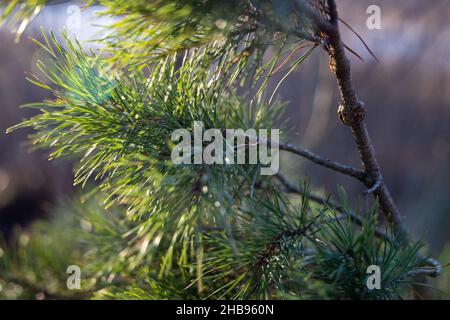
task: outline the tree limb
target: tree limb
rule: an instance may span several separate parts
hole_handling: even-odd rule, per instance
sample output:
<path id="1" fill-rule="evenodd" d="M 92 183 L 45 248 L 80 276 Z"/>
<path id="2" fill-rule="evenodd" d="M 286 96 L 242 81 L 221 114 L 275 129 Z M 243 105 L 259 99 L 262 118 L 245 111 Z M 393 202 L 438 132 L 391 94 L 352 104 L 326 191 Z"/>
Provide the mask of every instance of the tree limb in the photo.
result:
<path id="1" fill-rule="evenodd" d="M 393 200 L 387 187 L 384 182 L 375 154 L 374 148 L 369 136 L 365 121 L 365 114 L 366 110 L 364 104 L 357 97 L 352 80 L 350 63 L 346 55 L 344 46 L 341 40 L 338 23 L 339 19 L 336 4 L 334 0 L 327 0 L 328 9 L 328 13 L 330 17 L 329 24 L 333 25 L 331 29 L 328 24 L 324 28 L 322 23 L 316 25 L 326 38 L 326 48 L 329 54 L 330 63 L 330 67 L 336 77 L 340 93 L 341 101 L 338 111 L 339 116 L 343 124 L 351 128 L 360 157 L 363 164 L 366 177 L 363 182 L 378 199 L 381 209 L 388 220 L 393 224 L 394 230 L 400 242 L 405 246 L 409 244 L 410 240 L 410 235 L 404 224 L 403 219 Z M 315 21 L 317 16 L 312 14 L 311 18 Z M 310 11 L 306 11 L 308 15 Z"/>

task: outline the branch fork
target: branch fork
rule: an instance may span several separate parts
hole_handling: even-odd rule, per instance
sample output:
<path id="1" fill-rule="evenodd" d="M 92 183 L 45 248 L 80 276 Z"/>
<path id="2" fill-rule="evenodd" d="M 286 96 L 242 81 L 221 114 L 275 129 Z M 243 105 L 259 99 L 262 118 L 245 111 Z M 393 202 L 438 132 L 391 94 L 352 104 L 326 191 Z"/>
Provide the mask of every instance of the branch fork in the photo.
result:
<path id="1" fill-rule="evenodd" d="M 302 11 L 315 25 L 317 29 L 317 34 L 324 42 L 324 48 L 328 51 L 330 69 L 335 74 L 340 94 L 341 102 L 337 111 L 339 118 L 344 125 L 350 128 L 364 168 L 362 172 L 347 166 L 341 165 L 314 155 L 312 157 L 309 152 L 288 146 L 281 149 L 295 153 L 323 166 L 353 177 L 358 179 L 368 188 L 363 194 L 373 194 L 377 199 L 384 215 L 393 226 L 394 232 L 400 244 L 405 247 L 410 244 L 411 237 L 404 223 L 404 219 L 397 207 L 382 177 L 381 170 L 376 158 L 375 151 L 368 132 L 365 120 L 366 108 L 363 102 L 358 99 L 352 80 L 350 62 L 346 55 L 346 50 L 341 38 L 338 24 L 340 20 L 335 0 L 326 0 L 327 7 L 325 15 L 318 14 L 306 0 L 296 0 L 295 3 Z M 412 276 L 420 274 L 435 275 L 439 274 L 441 269 L 440 264 L 436 260 L 428 259 L 426 263 L 433 267 L 417 270 Z M 296 191 L 282 175 L 277 177 L 290 191 Z"/>

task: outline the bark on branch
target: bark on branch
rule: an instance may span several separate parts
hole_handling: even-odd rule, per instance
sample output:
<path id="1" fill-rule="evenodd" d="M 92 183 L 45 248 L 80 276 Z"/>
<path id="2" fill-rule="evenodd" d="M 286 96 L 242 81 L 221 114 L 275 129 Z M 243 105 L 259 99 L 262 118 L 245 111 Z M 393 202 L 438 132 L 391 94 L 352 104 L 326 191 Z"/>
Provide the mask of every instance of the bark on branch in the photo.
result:
<path id="1" fill-rule="evenodd" d="M 381 209 L 386 217 L 392 224 L 397 237 L 400 243 L 405 246 L 409 244 L 410 240 L 410 235 L 404 224 L 402 215 L 397 208 L 383 179 L 380 168 L 375 155 L 375 151 L 368 132 L 365 120 L 366 109 L 364 103 L 359 100 L 355 91 L 352 80 L 350 63 L 346 55 L 344 43 L 342 43 L 338 24 L 339 20 L 336 4 L 334 0 L 327 0 L 329 21 L 333 28 L 321 28 L 321 24 L 317 25 L 321 32 L 326 38 L 326 48 L 329 54 L 330 66 L 332 71 L 336 77 L 340 95 L 341 102 L 338 109 L 338 115 L 343 124 L 350 127 L 364 168 L 365 178 L 363 182 L 370 191 L 378 199 Z"/>
<path id="2" fill-rule="evenodd" d="M 363 182 L 365 178 L 365 173 L 348 165 L 341 164 L 337 162 L 328 159 L 320 156 L 306 149 L 302 148 L 289 144 L 279 144 L 279 149 L 282 150 L 293 153 L 309 160 L 319 165 L 333 170 L 338 172 L 355 178 Z"/>

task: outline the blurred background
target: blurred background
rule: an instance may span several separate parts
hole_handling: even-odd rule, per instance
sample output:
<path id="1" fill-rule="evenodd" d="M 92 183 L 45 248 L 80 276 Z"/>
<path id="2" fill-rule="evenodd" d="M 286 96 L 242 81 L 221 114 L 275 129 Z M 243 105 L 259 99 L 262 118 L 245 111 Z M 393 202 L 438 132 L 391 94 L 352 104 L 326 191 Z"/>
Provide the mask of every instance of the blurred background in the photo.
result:
<path id="1" fill-rule="evenodd" d="M 450 241 L 450 188 L 448 184 L 450 177 L 450 27 L 448 20 L 450 5 L 449 0 L 410 1 L 340 0 L 338 4 L 342 18 L 360 34 L 379 59 L 379 64 L 373 59 L 355 35 L 342 24 L 344 42 L 362 56 L 364 62 L 351 55 L 355 85 L 361 100 L 365 101 L 368 111 L 368 125 L 385 178 L 400 209 L 417 238 L 424 237 L 429 245 L 430 253 L 438 255 Z M 38 73 L 34 65 L 43 54 L 28 38 L 40 38 L 40 26 L 57 31 L 64 28 L 81 40 L 90 40 L 98 30 L 90 25 L 107 23 L 95 18 L 96 7 L 80 13 L 78 5 L 65 3 L 48 6 L 29 27 L 18 44 L 14 34 L 3 28 L 0 32 L 0 230 L 8 234 L 16 223 L 25 227 L 36 218 L 46 216 L 56 202 L 73 194 L 71 164 L 60 160 L 49 162 L 47 153 L 33 152 L 26 142 L 27 131 L 23 130 L 6 135 L 5 129 L 32 115 L 32 111 L 18 108 L 22 104 L 46 99 L 46 92 L 26 81 L 26 73 Z M 309 58 L 279 89 L 280 96 L 289 101 L 287 114 L 294 133 L 290 141 L 332 159 L 357 166 L 361 166 L 349 130 L 340 123 L 336 115 L 338 96 L 335 82 L 328 69 L 327 56 L 319 49 Z M 313 186 L 325 192 L 335 192 L 337 184 L 344 185 L 352 197 L 364 204 L 363 187 L 358 183 L 300 159 L 285 159 L 282 169 L 287 167 L 292 177 L 309 177 Z M 370 30 L 366 23 L 370 15 L 366 9 L 371 5 L 377 5 L 381 10 L 381 29 Z"/>

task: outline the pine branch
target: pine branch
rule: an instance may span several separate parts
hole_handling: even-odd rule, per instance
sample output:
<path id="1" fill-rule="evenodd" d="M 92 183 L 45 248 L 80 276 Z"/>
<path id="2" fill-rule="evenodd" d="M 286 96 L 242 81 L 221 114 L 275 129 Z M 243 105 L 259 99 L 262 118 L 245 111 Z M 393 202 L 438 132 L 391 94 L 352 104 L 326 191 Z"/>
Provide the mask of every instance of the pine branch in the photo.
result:
<path id="1" fill-rule="evenodd" d="M 399 278 L 438 274 L 441 268 L 438 262 L 418 256 L 419 244 L 410 244 L 407 230 L 383 180 L 364 121 L 365 107 L 357 98 L 351 79 L 350 66 L 338 28 L 339 18 L 334 0 L 285 1 L 291 20 L 277 13 L 261 11 L 265 18 L 258 15 L 252 1 L 236 1 L 237 6 L 217 4 L 212 1 L 188 1 L 179 6 L 173 1 L 161 11 L 159 3 L 115 1 L 104 0 L 110 16 L 125 15 L 112 28 L 112 33 L 103 41 L 112 53 L 112 61 L 123 67 L 137 67 L 131 77 L 127 72 L 111 73 L 110 61 L 101 56 L 89 56 L 67 39 L 64 47 L 53 38 L 41 46 L 52 56 L 51 65 L 39 65 L 49 81 L 30 81 L 52 91 L 57 99 L 34 105 L 43 112 L 18 127 L 31 127 L 40 131 L 35 141 L 54 150 L 52 157 L 82 155 L 75 182 L 84 183 L 92 177 L 101 179 L 100 186 L 109 195 L 104 199 L 109 209 L 118 203 L 129 208 L 123 219 L 116 220 L 99 211 L 102 218 L 90 223 L 98 236 L 93 250 L 99 274 L 114 276 L 118 269 L 132 282 L 132 289 L 117 295 L 124 297 L 148 297 L 136 277 L 148 276 L 148 269 L 154 269 L 164 297 L 176 291 L 186 294 L 177 275 L 183 274 L 183 280 L 199 279 L 198 295 L 226 297 L 257 297 L 273 298 L 272 286 L 281 292 L 289 271 L 304 275 L 303 257 L 321 278 L 349 296 L 365 297 L 361 291 L 366 265 L 379 262 L 385 268 L 389 284 L 382 294 L 370 293 L 377 297 L 396 293 L 405 284 L 396 282 Z M 399 246 L 397 239 L 377 229 L 377 205 L 363 217 L 354 212 L 345 200 L 340 204 L 310 193 L 307 187 L 296 186 L 280 173 L 276 177 L 288 192 L 302 195 L 301 204 L 278 192 L 271 180 L 257 181 L 257 166 L 216 167 L 212 166 L 173 166 L 169 158 L 171 149 L 167 137 L 176 129 L 190 127 L 194 121 L 203 121 L 208 128 L 267 128 L 276 123 L 277 105 L 255 105 L 259 115 L 253 122 L 253 115 L 229 87 L 240 79 L 254 78 L 249 63 L 258 68 L 267 47 L 261 44 L 273 39 L 274 33 L 280 31 L 285 36 L 279 52 L 272 61 L 269 76 L 280 70 L 300 47 L 290 47 L 291 55 L 275 69 L 289 36 L 297 35 L 301 41 L 310 40 L 326 48 L 338 82 L 342 101 L 339 110 L 341 121 L 352 129 L 365 171 L 321 157 L 306 149 L 288 144 L 280 144 L 278 149 L 298 155 L 319 165 L 361 181 L 379 200 L 381 208 L 395 228 L 403 246 Z M 270 9 L 275 2 L 263 1 L 264 9 Z M 310 207 L 308 200 L 321 204 L 324 208 Z M 229 9 L 231 14 L 224 19 L 221 14 Z M 287 69 L 289 74 L 297 66 L 297 62 Z M 180 62 L 179 50 L 187 52 Z M 299 285 L 291 292 L 302 292 Z M 151 66 L 143 73 L 139 67 Z M 172 268 L 176 260 L 179 269 Z M 421 267 L 428 262 L 432 267 Z M 318 227 L 309 233 L 310 227 Z M 334 272 L 342 267 L 343 272 Z"/>
<path id="2" fill-rule="evenodd" d="M 341 104 L 338 111 L 339 116 L 343 124 L 351 128 L 362 161 L 364 166 L 364 172 L 367 177 L 363 182 L 369 188 L 368 192 L 373 194 L 378 198 L 383 213 L 394 226 L 395 230 L 400 242 L 405 246 L 409 244 L 410 240 L 409 232 L 404 224 L 403 219 L 393 200 L 387 187 L 384 182 L 379 165 L 376 158 L 374 148 L 368 133 L 365 121 L 365 114 L 366 110 L 364 105 L 357 97 L 352 81 L 350 63 L 346 55 L 344 43 L 342 43 L 338 24 L 339 18 L 335 1 L 331 0 L 327 0 L 327 14 L 330 20 L 326 21 L 324 17 L 308 9 L 308 5 L 303 0 L 297 0 L 296 3 L 303 8 L 310 18 L 315 22 L 317 27 L 325 37 L 326 42 L 325 47 L 330 55 L 330 65 L 333 73 L 335 73 L 341 97 Z"/>
<path id="3" fill-rule="evenodd" d="M 311 161 L 316 164 L 321 166 L 335 171 L 349 176 L 361 181 L 365 181 L 365 173 L 361 171 L 356 169 L 349 165 L 345 165 L 335 161 L 326 158 L 316 154 L 307 149 L 303 148 L 290 144 L 280 143 L 276 144 L 272 144 L 272 142 L 267 139 L 260 138 L 256 136 L 247 135 L 245 134 L 242 135 L 238 134 L 239 137 L 246 138 L 257 141 L 258 143 L 263 145 L 266 144 L 276 148 L 277 147 L 281 150 L 295 154 Z"/>
<path id="4" fill-rule="evenodd" d="M 347 57 L 345 51 L 345 46 L 341 40 L 338 23 L 340 20 L 338 13 L 336 4 L 334 0 L 327 0 L 327 8 L 325 13 L 329 16 L 329 23 L 324 23 L 324 18 L 309 10 L 302 0 L 296 2 L 303 7 L 307 13 L 314 21 L 322 34 L 326 34 L 326 42 L 325 47 L 330 55 L 330 66 L 333 72 L 336 76 L 341 98 L 341 103 L 339 107 L 338 112 L 341 122 L 345 125 L 351 128 L 364 169 L 360 179 L 369 189 L 365 191 L 365 194 L 373 194 L 378 200 L 382 210 L 387 219 L 393 224 L 395 233 L 398 240 L 403 246 L 409 245 L 411 240 L 410 234 L 404 223 L 403 218 L 394 201 L 384 181 L 381 173 L 381 169 L 377 161 L 374 148 L 369 135 L 365 121 L 366 107 L 358 98 L 352 82 L 350 62 Z M 439 262 L 433 259 L 427 259 L 426 262 L 434 267 L 411 271 L 411 275 L 416 275 L 425 274 L 435 276 L 441 272 L 441 268 Z M 315 199 L 320 201 L 323 199 Z"/>
<path id="5" fill-rule="evenodd" d="M 405 277 L 409 277 L 414 278 L 425 275 L 428 276 L 433 277 L 437 277 L 442 271 L 442 269 L 440 265 L 439 266 L 433 267 L 425 267 L 412 270 L 407 273 Z"/>
<path id="6" fill-rule="evenodd" d="M 364 172 L 358 170 L 348 165 L 341 164 L 337 162 L 328 159 L 320 156 L 306 149 L 301 148 L 290 144 L 279 144 L 279 149 L 293 153 L 305 158 L 319 165 L 333 170 L 338 172 L 355 178 L 363 182 L 365 178 Z"/>

